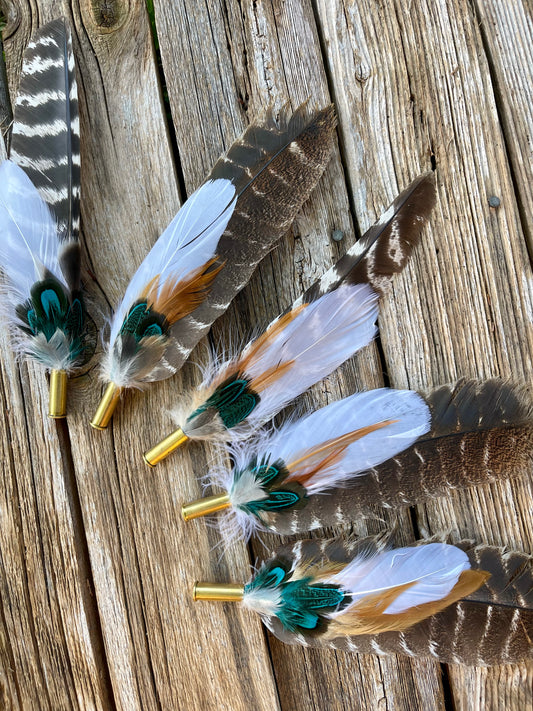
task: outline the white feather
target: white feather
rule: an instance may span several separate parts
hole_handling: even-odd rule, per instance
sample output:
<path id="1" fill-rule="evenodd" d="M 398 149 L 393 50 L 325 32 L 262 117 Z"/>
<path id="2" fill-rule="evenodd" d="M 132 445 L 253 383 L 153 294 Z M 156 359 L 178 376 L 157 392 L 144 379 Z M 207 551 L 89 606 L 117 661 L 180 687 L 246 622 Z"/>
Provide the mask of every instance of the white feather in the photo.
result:
<path id="1" fill-rule="evenodd" d="M 281 591 L 279 587 L 260 587 L 249 590 L 245 590 L 242 601 L 242 605 L 247 609 L 252 610 L 261 615 L 270 616 L 276 615 L 282 605 Z"/>
<path id="2" fill-rule="evenodd" d="M 344 285 L 313 302 L 280 333 L 268 350 L 261 354 L 260 358 L 249 367 L 246 374 L 254 378 L 280 363 L 294 361 L 294 365 L 282 376 L 261 393 L 261 401 L 248 418 L 248 425 L 255 427 L 269 420 L 284 406 L 315 383 L 323 379 L 374 338 L 377 332 L 376 321 L 378 314 L 378 296 L 368 284 Z"/>
<path id="3" fill-rule="evenodd" d="M 269 455 L 271 461 L 281 459 L 288 464 L 301 458 L 310 450 L 332 439 L 362 428 L 389 420 L 397 421 L 368 434 L 353 443 L 345 450 L 342 461 L 329 468 L 320 471 L 306 486 L 309 494 L 316 494 L 341 485 L 358 474 L 380 464 L 408 447 L 429 430 L 431 417 L 428 405 L 417 392 L 383 388 L 353 395 L 331 404 L 279 429 L 257 448 L 264 455 Z"/>
<path id="4" fill-rule="evenodd" d="M 130 281 L 123 299 L 112 320 L 110 338 L 110 346 L 112 347 L 130 308 L 137 299 L 144 288 L 156 275 L 160 275 L 160 286 L 169 278 L 178 281 L 204 264 L 215 255 L 218 242 L 230 219 L 236 203 L 235 188 L 231 182 L 225 179 L 219 179 L 206 182 L 189 197 L 167 228 L 159 238 Z"/>
<path id="5" fill-rule="evenodd" d="M 328 578 L 326 582 L 339 585 L 352 597 L 352 603 L 344 609 L 329 616 L 338 617 L 345 613 L 362 598 L 385 591 L 397 586 L 414 583 L 409 589 L 402 593 L 385 609 L 384 614 L 395 614 L 403 612 L 407 609 L 444 598 L 449 594 L 458 581 L 460 574 L 471 567 L 468 557 L 465 552 L 454 546 L 442 543 L 433 543 L 425 545 L 402 548 L 383 552 L 369 558 L 356 558 L 340 572 Z"/>
<path id="6" fill-rule="evenodd" d="M 288 403 L 315 383 L 323 379 L 374 338 L 377 330 L 376 323 L 378 312 L 378 295 L 366 284 L 344 285 L 311 303 L 304 309 L 264 348 L 247 364 L 244 375 L 249 379 L 257 378 L 270 369 L 293 360 L 293 365 L 273 383 L 260 391 L 260 401 L 246 419 L 230 430 L 226 430 L 217 418 L 208 426 L 202 420 L 202 427 L 198 427 L 194 419 L 188 422 L 191 410 L 185 410 L 183 406 L 177 408 L 170 414 L 190 438 L 236 440 L 246 436 L 272 418 Z M 208 392 L 214 378 L 224 378 L 224 372 L 232 371 L 238 363 L 246 358 L 255 343 L 254 339 L 243 349 L 241 354 L 221 364 L 214 362 L 208 367 L 206 376 L 194 401 L 200 400 L 202 391 Z"/>
<path id="7" fill-rule="evenodd" d="M 0 264 L 9 282 L 6 294 L 13 306 L 26 300 L 34 283 L 42 279 L 46 268 L 51 273 L 64 284 L 58 262 L 58 242 L 56 224 L 49 209 L 24 171 L 11 161 L 5 160 L 0 167 Z"/>

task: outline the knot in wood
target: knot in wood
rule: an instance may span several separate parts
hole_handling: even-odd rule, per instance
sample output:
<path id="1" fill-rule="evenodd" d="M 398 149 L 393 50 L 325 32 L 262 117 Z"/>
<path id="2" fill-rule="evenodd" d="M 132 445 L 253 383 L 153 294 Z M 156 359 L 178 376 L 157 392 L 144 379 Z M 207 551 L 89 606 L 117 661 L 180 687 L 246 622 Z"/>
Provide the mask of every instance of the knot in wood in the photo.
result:
<path id="1" fill-rule="evenodd" d="M 91 7 L 94 21 L 97 27 L 108 30 L 113 30 L 118 28 L 125 14 L 125 11 L 122 3 L 115 0 L 92 0 Z"/>

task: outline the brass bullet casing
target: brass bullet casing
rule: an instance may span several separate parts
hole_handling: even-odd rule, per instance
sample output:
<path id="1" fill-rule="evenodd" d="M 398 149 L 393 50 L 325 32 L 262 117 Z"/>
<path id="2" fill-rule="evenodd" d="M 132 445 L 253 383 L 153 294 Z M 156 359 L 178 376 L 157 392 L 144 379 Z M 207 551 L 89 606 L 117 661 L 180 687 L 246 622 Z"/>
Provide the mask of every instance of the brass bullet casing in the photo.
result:
<path id="1" fill-rule="evenodd" d="M 143 455 L 145 461 L 149 466 L 153 467 L 168 456 L 168 455 L 188 441 L 189 437 L 185 435 L 181 428 L 178 428 L 172 433 L 156 445 Z"/>
<path id="2" fill-rule="evenodd" d="M 201 582 L 196 582 L 193 589 L 193 601 L 201 600 L 220 601 L 226 601 L 237 602 L 242 600 L 244 595 L 244 585 L 234 584 L 221 584 Z"/>
<path id="3" fill-rule="evenodd" d="M 108 425 L 119 401 L 122 388 L 111 381 L 107 386 L 96 412 L 91 422 L 90 423 L 92 427 L 98 430 L 104 430 Z"/>
<path id="4" fill-rule="evenodd" d="M 66 418 L 67 394 L 67 387 L 68 377 L 66 371 L 62 370 L 52 370 L 50 376 L 50 382 L 49 405 L 48 417 L 56 419 Z"/>
<path id="5" fill-rule="evenodd" d="M 186 504 L 182 506 L 182 518 L 186 521 L 213 513 L 231 507 L 230 497 L 228 493 L 226 493 L 208 497 Z"/>

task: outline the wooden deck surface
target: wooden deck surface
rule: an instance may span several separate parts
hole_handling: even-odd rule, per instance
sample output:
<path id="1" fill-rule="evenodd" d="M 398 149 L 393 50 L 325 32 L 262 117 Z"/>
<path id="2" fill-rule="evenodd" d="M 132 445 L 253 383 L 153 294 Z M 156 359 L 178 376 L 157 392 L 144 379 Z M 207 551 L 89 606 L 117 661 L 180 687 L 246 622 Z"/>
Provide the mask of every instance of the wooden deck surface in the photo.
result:
<path id="1" fill-rule="evenodd" d="M 416 175 L 437 165 L 439 202 L 419 248 L 382 307 L 379 340 L 305 397 L 315 405 L 385 381 L 396 387 L 429 388 L 465 376 L 500 375 L 529 380 L 533 372 L 533 280 L 527 245 L 533 246 L 532 140 L 533 132 L 533 6 L 529 0 L 168 0 L 154 0 L 160 58 L 156 53 L 146 5 L 140 0 L 7 0 L 4 45 L 10 91 L 15 94 L 23 50 L 33 29 L 62 13 L 70 18 L 78 67 L 82 140 L 82 219 L 89 292 L 100 324 L 119 299 L 133 272 L 185 198 L 200 183 L 221 152 L 265 108 L 309 102 L 311 109 L 335 101 L 339 119 L 339 145 L 329 168 L 288 235 L 213 329 L 213 339 L 223 342 L 273 318 L 328 268 Z M 200 522 L 183 523 L 179 506 L 201 494 L 198 478 L 212 454 L 208 447 L 192 446 L 148 472 L 141 454 L 169 429 L 167 410 L 185 387 L 199 381 L 199 371 L 188 363 L 177 376 L 127 398 L 108 431 L 98 432 L 88 426 L 101 391 L 95 370 L 71 386 L 69 419 L 58 424 L 46 418 L 47 384 L 42 370 L 29 364 L 16 365 L 2 327 L 0 399 L 5 415 L 0 422 L 3 473 L 0 491 L 0 709 L 199 710 L 394 710 L 521 711 L 533 708 L 533 665 L 485 669 L 288 647 L 267 635 L 258 618 L 229 605 L 193 604 L 190 590 L 195 579 L 244 580 L 260 544 L 235 546 L 222 558 L 217 531 Z M 533 552 L 532 481 L 521 480 L 457 494 L 411 511 L 384 513 L 353 523 L 358 534 L 396 524 L 403 540 L 441 532 Z M 201 363 L 206 350 L 200 345 L 190 360 Z M 334 228 L 345 232 L 340 244 L 330 239 Z"/>

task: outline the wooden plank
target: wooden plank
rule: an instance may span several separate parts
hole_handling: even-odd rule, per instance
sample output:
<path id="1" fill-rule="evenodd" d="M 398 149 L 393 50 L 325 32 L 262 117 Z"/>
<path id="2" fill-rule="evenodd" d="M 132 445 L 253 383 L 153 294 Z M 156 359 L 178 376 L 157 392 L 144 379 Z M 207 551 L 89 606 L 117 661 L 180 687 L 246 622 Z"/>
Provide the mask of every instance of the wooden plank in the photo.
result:
<path id="1" fill-rule="evenodd" d="M 530 255 L 533 253 L 533 235 L 531 228 L 533 221 L 533 197 L 529 188 L 533 175 L 533 86 L 529 69 L 532 65 L 532 4 L 518 0 L 512 3 L 502 3 L 491 0 L 480 0 L 474 4 L 484 47 L 488 58 L 497 110 L 502 127 L 506 150 L 521 218 L 522 227 L 528 243 Z"/>
<path id="2" fill-rule="evenodd" d="M 390 183 L 424 152 L 435 155 L 439 179 L 439 205 L 432 223 L 432 238 L 426 239 L 402 279 L 395 280 L 394 299 L 387 300 L 380 320 L 382 342 L 392 383 L 401 387 L 437 385 L 462 375 L 481 376 L 492 374 L 527 378 L 531 370 L 531 272 L 496 106 L 496 102 L 478 23 L 465 4 L 451 1 L 442 3 L 394 4 L 394 8 L 379 7 L 374 2 L 338 3 L 332 13 L 331 3 L 319 2 L 319 16 L 331 74 L 331 84 L 341 118 L 340 125 L 347 152 L 346 164 L 352 185 L 358 185 L 356 204 L 378 199 L 386 205 Z M 449 531 L 457 538 L 468 536 L 489 542 L 505 543 L 526 550 L 531 549 L 531 484 L 526 480 L 464 493 L 428 505 L 418 512 L 418 527 L 423 534 Z M 448 671 L 454 704 L 459 708 L 497 708 L 505 697 L 505 708 L 531 707 L 531 664 L 487 670 L 452 667 Z M 500 196 L 502 207 L 495 211 L 488 203 L 490 195 Z M 352 94 L 345 90 L 354 74 L 360 79 Z M 379 188 L 369 199 L 368 175 Z M 483 688 L 483 694 L 472 694 L 473 688 Z"/>
<path id="3" fill-rule="evenodd" d="M 273 6 L 266 3 L 201 4 L 190 2 L 160 2 L 156 4 L 156 19 L 162 60 L 186 185 L 197 186 L 208 166 L 234 137 L 233 126 L 242 126 L 267 106 L 281 107 L 288 101 L 294 107 L 307 99 L 317 108 L 330 102 L 311 3 L 289 2 Z M 218 320 L 213 329 L 213 341 L 227 345 L 237 331 L 242 339 L 259 324 L 267 324 L 339 257 L 355 237 L 340 156 L 336 155 L 297 224 L 268 260 L 259 267 L 258 273 L 225 316 Z M 421 707 L 438 707 L 444 704 L 439 669 L 427 662 L 410 664 L 404 660 L 386 659 L 363 664 L 354 656 L 285 646 L 271 640 L 271 652 L 283 709 L 348 708 L 347 695 L 357 708 L 372 708 L 384 698 L 407 707 L 411 698 L 419 698 Z M 310 401 L 316 406 L 350 393 L 357 387 L 382 385 L 381 366 L 375 348 L 370 348 L 314 390 Z M 340 249 L 330 238 L 334 228 L 341 229 L 346 236 Z M 273 537 L 262 536 L 270 549 L 281 543 Z M 401 529 L 411 529 L 408 515 L 400 516 Z M 366 690 L 360 696 L 347 692 L 353 688 Z M 225 580 L 223 571 L 218 571 L 217 580 Z M 368 529 L 364 523 L 358 527 L 361 534 Z M 209 161 L 200 157 L 208 149 Z M 201 44 L 190 40 L 202 36 Z M 387 679 L 400 680 L 391 686 Z M 260 545 L 255 551 L 265 554 Z M 201 521 L 189 525 L 203 526 Z"/>
<path id="4" fill-rule="evenodd" d="M 144 2 L 81 3 L 72 12 L 80 84 L 83 143 L 83 221 L 92 300 L 100 321 L 121 295 L 132 272 L 180 204 L 176 170 L 188 193 L 200 183 L 214 161 L 249 121 L 268 106 L 297 105 L 307 98 L 316 108 L 335 98 L 340 120 L 340 151 L 293 229 L 213 331 L 216 341 L 266 323 L 308 286 L 355 240 L 350 204 L 362 232 L 399 191 L 436 157 L 440 200 L 431 228 L 403 277 L 396 279 L 379 321 L 387 375 L 395 386 L 428 387 L 465 375 L 528 375 L 531 371 L 531 273 L 523 234 L 531 234 L 527 161 L 529 114 L 515 91 L 502 100 L 504 81 L 519 88 L 524 47 L 510 37 L 513 21 L 528 31 L 527 10 L 516 4 L 510 16 L 486 0 L 476 8 L 483 25 L 462 2 L 390 4 L 289 0 L 283 3 L 196 3 L 189 0 L 156 1 L 156 20 L 178 154 L 169 142 Z M 445 708 L 440 667 L 427 660 L 387 659 L 289 647 L 265 636 L 257 619 L 230 606 L 192 605 L 189 592 L 194 578 L 246 579 L 250 557 L 242 545 L 221 556 L 218 533 L 197 522 L 185 526 L 179 516 L 181 502 L 199 496 L 198 474 L 205 473 L 212 451 L 196 445 L 149 473 L 141 464 L 141 453 L 169 428 L 165 411 L 184 388 L 198 382 L 198 373 L 188 364 L 177 378 L 126 399 L 111 430 L 101 434 L 87 425 L 98 398 L 95 371 L 72 386 L 68 429 L 58 430 L 44 419 L 47 384 L 38 368 L 14 365 L 3 333 L 0 395 L 9 415 L 0 428 L 5 475 L 0 510 L 0 706 L 7 708 L 278 708 Z M 422 533 L 444 532 L 531 548 L 531 483 L 523 481 L 457 495 L 416 510 L 416 525 Z M 444 670 L 454 708 L 532 708 L 531 664 L 491 670 L 452 668 Z M 314 405 L 346 395 L 357 387 L 381 385 L 383 365 L 375 347 L 367 349 L 305 398 Z M 50 19 L 56 10 L 51 0 L 39 0 L 12 17 L 5 44 L 11 88 L 15 87 L 21 54 L 33 27 Z M 414 534 L 406 512 L 383 517 L 408 541 Z M 359 534 L 384 527 L 384 521 L 370 519 L 353 525 Z M 334 227 L 345 233 L 341 246 L 329 239 Z M 497 211 L 487 205 L 492 194 L 502 201 Z M 190 360 L 202 361 L 201 347 Z"/>
<path id="5" fill-rule="evenodd" d="M 143 464 L 142 453 L 168 422 L 162 412 L 171 403 L 168 383 L 144 398 L 130 397 L 111 430 L 99 434 L 88 426 L 99 396 L 95 372 L 79 384 L 68 418 L 77 488 L 85 531 L 75 532 L 87 544 L 94 585 L 93 611 L 99 615 L 105 649 L 104 680 L 108 672 L 114 698 L 101 704 L 103 708 L 138 709 L 190 707 L 249 708 L 277 708 L 277 697 L 260 621 L 244 619 L 236 609 L 228 610 L 223 621 L 213 619 L 210 606 L 193 608 L 190 591 L 196 575 L 210 576 L 219 556 L 209 531 L 185 532 L 179 513 L 181 500 L 191 496 L 190 490 L 182 491 L 182 482 L 194 481 L 190 462 L 205 470 L 205 454 L 188 455 L 155 479 Z M 107 303 L 116 303 L 137 264 L 180 206 L 173 162 L 166 130 L 145 3 L 115 3 L 110 13 L 86 2 L 71 17 L 78 63 L 83 145 L 83 219 L 87 261 L 96 279 L 89 285 L 96 315 L 107 312 Z M 70 680 L 68 671 L 55 665 L 32 696 L 21 691 L 21 703 L 37 708 L 73 708 L 84 700 Z M 49 567 L 49 555 L 57 549 L 56 531 L 44 526 L 37 511 L 34 529 L 41 531 L 37 542 L 46 549 L 41 566 Z M 23 31 L 5 49 L 13 54 L 25 45 L 34 16 L 24 16 Z M 29 410 L 40 404 L 33 418 L 39 422 L 46 389 L 43 385 L 39 396 L 25 392 Z M 15 671 L 40 681 L 30 653 Z M 248 554 L 238 551 L 228 564 L 244 576 L 248 563 Z M 41 23 L 51 18 L 55 4 L 43 1 L 35 9 Z M 60 630 L 60 609 L 52 599 L 49 627 Z M 66 667 L 78 660 L 58 644 Z M 43 473 L 36 488 L 40 497 L 47 491 Z M 19 601 L 18 616 L 27 613 L 23 603 Z M 83 597 L 73 592 L 69 605 Z M 250 673 L 242 675 L 243 657 Z M 76 559 L 72 551 L 65 565 Z M 76 537 L 65 528 L 64 537 Z M 37 452 L 40 441 L 30 447 Z"/>

